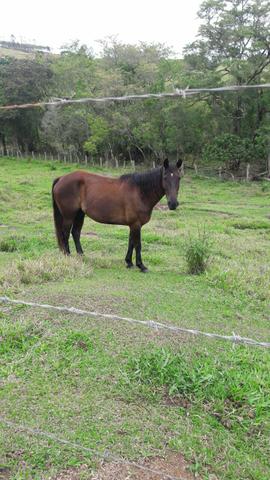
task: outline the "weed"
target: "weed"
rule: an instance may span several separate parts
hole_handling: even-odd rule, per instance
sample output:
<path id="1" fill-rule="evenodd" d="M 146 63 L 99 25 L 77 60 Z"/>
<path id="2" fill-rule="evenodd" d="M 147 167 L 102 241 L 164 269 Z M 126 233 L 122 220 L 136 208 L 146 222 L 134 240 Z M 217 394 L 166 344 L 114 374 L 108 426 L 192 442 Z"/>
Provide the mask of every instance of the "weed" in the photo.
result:
<path id="1" fill-rule="evenodd" d="M 185 256 L 188 268 L 188 273 L 193 274 L 199 274 L 204 273 L 207 267 L 210 256 L 211 250 L 211 241 L 208 234 L 205 230 L 202 232 L 199 231 L 197 236 L 193 237 L 189 236 L 185 248 Z"/>
<path id="2" fill-rule="evenodd" d="M 18 240 L 16 236 L 9 236 L 11 237 L 2 238 L 0 241 L 0 251 L 3 252 L 13 252 L 17 250 L 18 248 Z"/>

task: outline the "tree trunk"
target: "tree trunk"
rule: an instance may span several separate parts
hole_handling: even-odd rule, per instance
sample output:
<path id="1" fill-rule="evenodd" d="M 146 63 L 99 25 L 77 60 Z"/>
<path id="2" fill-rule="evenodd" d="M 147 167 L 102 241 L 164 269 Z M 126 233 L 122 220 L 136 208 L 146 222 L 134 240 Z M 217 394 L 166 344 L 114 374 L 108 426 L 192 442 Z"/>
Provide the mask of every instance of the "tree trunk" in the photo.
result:
<path id="1" fill-rule="evenodd" d="M 0 138 L 2 141 L 3 149 L 3 153 L 5 157 L 7 154 L 6 138 L 5 134 L 4 133 L 0 133 Z"/>
<path id="2" fill-rule="evenodd" d="M 236 108 L 233 115 L 233 133 L 236 135 L 240 136 L 241 130 L 242 111 L 241 106 L 242 108 L 242 100 L 240 96 L 241 95 L 237 95 L 237 101 Z"/>

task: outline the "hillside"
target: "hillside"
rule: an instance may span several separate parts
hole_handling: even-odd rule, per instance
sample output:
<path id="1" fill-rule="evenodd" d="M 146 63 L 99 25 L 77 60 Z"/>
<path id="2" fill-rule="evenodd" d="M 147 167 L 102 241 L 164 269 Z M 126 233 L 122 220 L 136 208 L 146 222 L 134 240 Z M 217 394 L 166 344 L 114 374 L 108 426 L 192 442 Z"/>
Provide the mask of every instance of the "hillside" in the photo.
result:
<path id="1" fill-rule="evenodd" d="M 34 53 L 20 51 L 15 49 L 6 48 L 0 47 L 0 58 L 6 57 L 10 57 L 20 59 L 30 58 L 34 58 Z"/>

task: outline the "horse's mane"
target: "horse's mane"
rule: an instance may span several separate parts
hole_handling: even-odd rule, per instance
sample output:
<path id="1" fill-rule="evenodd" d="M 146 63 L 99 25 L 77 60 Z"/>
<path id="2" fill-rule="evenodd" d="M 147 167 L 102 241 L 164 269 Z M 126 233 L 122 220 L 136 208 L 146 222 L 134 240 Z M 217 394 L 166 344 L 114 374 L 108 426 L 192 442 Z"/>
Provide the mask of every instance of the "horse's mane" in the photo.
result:
<path id="1" fill-rule="evenodd" d="M 157 168 L 150 171 L 141 173 L 137 173 L 125 174 L 120 177 L 120 181 L 126 181 L 133 185 L 135 185 L 140 189 L 143 194 L 147 196 L 158 189 L 162 189 L 162 174 L 161 176 L 162 168 Z"/>

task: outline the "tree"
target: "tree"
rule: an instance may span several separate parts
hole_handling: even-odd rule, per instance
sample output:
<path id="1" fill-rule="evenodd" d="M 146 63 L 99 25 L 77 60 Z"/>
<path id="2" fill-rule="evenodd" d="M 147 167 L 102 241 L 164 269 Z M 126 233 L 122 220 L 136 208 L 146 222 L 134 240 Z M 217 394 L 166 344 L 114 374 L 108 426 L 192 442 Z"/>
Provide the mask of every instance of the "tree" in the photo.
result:
<path id="1" fill-rule="evenodd" d="M 202 69 L 213 72 L 222 84 L 235 84 L 239 85 L 260 82 L 270 63 L 270 19 L 269 14 L 270 2 L 266 0 L 207 0 L 202 3 L 198 14 L 202 21 L 199 31 L 199 39 L 186 47 L 185 52 L 186 61 L 201 66 Z M 240 135 L 243 114 L 245 109 L 244 104 L 247 98 L 247 94 L 236 94 L 231 114 L 233 119 L 233 133 Z M 263 108 L 259 115 L 263 118 Z M 262 93 L 258 92 L 258 96 L 262 97 Z M 257 102 L 259 109 L 261 102 Z"/>
<path id="2" fill-rule="evenodd" d="M 44 99 L 49 91 L 50 82 L 52 77 L 52 72 L 49 64 L 34 60 L 3 59 L 0 63 L 0 103 L 4 105 L 11 104 L 30 103 L 34 103 Z M 22 110 L 2 111 L 0 114 L 0 136 L 5 150 L 7 141 L 15 140 L 18 146 L 23 150 L 33 150 L 39 141 L 39 127 L 43 112 L 38 109 L 31 109 L 27 110 Z"/>

